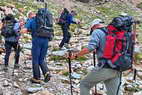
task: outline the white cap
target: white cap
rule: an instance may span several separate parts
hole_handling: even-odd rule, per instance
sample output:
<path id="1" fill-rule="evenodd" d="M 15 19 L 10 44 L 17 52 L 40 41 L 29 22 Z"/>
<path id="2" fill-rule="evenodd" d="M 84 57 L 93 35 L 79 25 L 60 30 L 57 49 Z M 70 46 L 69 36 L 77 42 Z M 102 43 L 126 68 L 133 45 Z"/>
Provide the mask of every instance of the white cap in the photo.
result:
<path id="1" fill-rule="evenodd" d="M 91 28 L 92 27 L 95 25 L 99 24 L 104 23 L 101 19 L 94 19 L 91 24 Z"/>

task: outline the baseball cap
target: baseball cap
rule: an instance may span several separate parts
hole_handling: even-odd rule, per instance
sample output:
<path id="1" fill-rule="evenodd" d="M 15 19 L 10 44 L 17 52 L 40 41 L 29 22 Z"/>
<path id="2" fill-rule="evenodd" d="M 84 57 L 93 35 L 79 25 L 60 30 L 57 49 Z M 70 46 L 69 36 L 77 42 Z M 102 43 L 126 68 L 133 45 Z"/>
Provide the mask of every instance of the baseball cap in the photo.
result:
<path id="1" fill-rule="evenodd" d="M 124 12 L 121 12 L 120 16 L 128 16 L 128 14 Z"/>
<path id="2" fill-rule="evenodd" d="M 98 24 L 105 23 L 100 19 L 94 19 L 91 24 L 91 26 L 93 26 Z"/>

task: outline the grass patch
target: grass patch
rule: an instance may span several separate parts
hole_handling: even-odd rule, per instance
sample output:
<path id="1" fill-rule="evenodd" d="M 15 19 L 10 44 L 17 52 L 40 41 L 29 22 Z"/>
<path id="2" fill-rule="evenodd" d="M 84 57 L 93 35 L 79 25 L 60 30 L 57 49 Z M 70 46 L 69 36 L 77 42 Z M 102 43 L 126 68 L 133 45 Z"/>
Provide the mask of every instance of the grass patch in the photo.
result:
<path id="1" fill-rule="evenodd" d="M 76 61 L 78 61 L 82 62 L 88 60 L 85 56 L 82 56 L 76 59 Z"/>
<path id="2" fill-rule="evenodd" d="M 60 61 L 61 60 L 65 60 L 65 58 L 60 56 L 50 56 L 50 59 L 48 60 Z"/>
<path id="3" fill-rule="evenodd" d="M 86 75 L 88 73 L 86 69 L 84 69 L 80 71 L 82 72 Z"/>
<path id="4" fill-rule="evenodd" d="M 57 51 L 61 49 L 58 48 L 53 48 L 52 51 Z"/>
<path id="5" fill-rule="evenodd" d="M 63 74 L 64 76 L 68 76 L 69 74 L 69 72 L 64 72 Z"/>

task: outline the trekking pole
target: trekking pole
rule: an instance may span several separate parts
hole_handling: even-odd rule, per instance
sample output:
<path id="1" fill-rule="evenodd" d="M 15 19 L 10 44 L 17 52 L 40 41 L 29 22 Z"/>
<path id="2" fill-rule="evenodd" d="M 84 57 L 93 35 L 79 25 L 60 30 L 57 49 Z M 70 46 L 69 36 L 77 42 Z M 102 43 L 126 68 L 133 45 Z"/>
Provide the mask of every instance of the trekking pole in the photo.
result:
<path id="1" fill-rule="evenodd" d="M 132 61 L 132 65 L 135 61 L 134 56 L 134 51 L 136 40 L 136 27 L 137 23 L 140 23 L 137 21 L 135 21 L 133 26 L 133 30 L 132 33 L 133 31 L 132 36 L 132 41 L 133 39 L 132 46 L 132 55 L 131 53 L 132 57 L 131 55 Z M 133 70 L 134 73 L 133 80 L 136 80 L 136 77 L 137 71 L 135 67 Z"/>
<path id="2" fill-rule="evenodd" d="M 135 69 L 134 68 L 134 73 L 133 80 L 136 81 L 137 70 Z"/>
<path id="3" fill-rule="evenodd" d="M 94 59 L 96 59 L 96 55 L 94 51 L 93 54 L 93 64 L 95 68 L 96 64 L 96 60 Z M 95 91 L 94 95 L 97 95 L 97 83 L 95 86 Z"/>
<path id="4" fill-rule="evenodd" d="M 96 65 L 96 55 L 94 50 L 93 55 L 93 64 L 95 68 Z M 101 95 L 103 94 L 99 94 L 97 91 L 97 83 L 95 86 L 95 90 L 94 95 Z"/>
<path id="5" fill-rule="evenodd" d="M 71 64 L 71 58 L 70 60 L 71 54 L 71 50 L 68 50 L 69 56 L 68 60 L 69 66 L 69 73 L 70 85 L 71 91 L 71 95 L 73 95 L 73 91 L 72 88 L 73 90 L 72 81 L 72 77 L 71 73 L 72 75 Z"/>

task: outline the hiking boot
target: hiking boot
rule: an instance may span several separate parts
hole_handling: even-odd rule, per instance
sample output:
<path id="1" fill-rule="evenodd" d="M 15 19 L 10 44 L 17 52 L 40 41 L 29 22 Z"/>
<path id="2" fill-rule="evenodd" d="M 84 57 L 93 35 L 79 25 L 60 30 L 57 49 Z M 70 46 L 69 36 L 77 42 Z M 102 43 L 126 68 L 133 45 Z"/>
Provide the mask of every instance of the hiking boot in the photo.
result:
<path id="1" fill-rule="evenodd" d="M 31 83 L 41 84 L 43 81 L 39 79 L 32 78 L 30 79 Z"/>
<path id="2" fill-rule="evenodd" d="M 46 73 L 44 76 L 44 82 L 48 82 L 50 80 L 51 76 L 49 73 Z"/>
<path id="3" fill-rule="evenodd" d="M 14 64 L 14 69 L 19 69 L 20 65 L 19 67 L 19 64 Z"/>
<path id="4" fill-rule="evenodd" d="M 59 50 L 64 50 L 68 49 L 64 46 L 59 48 L 61 49 Z"/>
<path id="5" fill-rule="evenodd" d="M 69 44 L 65 43 L 64 46 L 67 50 L 69 48 Z"/>

